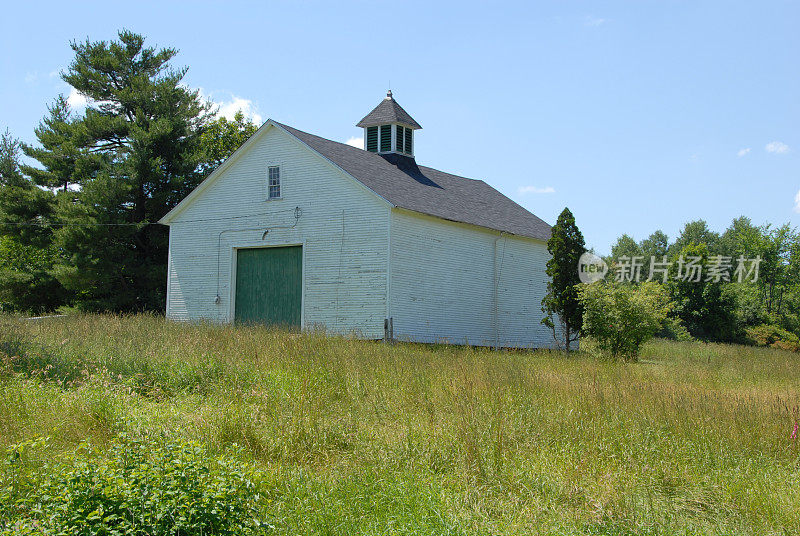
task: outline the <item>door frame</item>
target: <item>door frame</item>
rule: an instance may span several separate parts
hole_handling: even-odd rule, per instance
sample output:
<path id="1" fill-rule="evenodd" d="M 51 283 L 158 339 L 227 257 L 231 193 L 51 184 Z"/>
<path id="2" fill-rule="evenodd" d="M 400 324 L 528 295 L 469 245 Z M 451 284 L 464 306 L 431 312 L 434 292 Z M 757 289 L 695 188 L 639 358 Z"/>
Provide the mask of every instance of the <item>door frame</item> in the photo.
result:
<path id="1" fill-rule="evenodd" d="M 228 323 L 235 323 L 235 305 L 238 249 L 258 249 L 288 247 L 301 247 L 301 310 L 300 329 L 304 330 L 306 325 L 305 318 L 306 284 L 306 241 L 300 242 L 291 242 L 276 244 L 252 244 L 243 243 L 240 245 L 234 245 L 229 248 L 231 260 L 230 267 L 230 289 L 228 313 L 227 312 Z"/>

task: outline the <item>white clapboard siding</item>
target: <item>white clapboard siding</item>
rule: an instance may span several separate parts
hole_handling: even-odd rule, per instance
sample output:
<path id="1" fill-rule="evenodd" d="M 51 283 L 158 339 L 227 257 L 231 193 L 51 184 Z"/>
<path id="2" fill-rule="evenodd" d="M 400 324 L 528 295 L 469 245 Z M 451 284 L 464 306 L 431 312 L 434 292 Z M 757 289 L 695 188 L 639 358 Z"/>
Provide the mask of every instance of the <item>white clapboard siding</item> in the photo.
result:
<path id="1" fill-rule="evenodd" d="M 544 242 L 505 234 L 473 226 L 426 216 L 399 209 L 392 209 L 389 239 L 391 244 L 389 313 L 393 318 L 395 336 L 400 339 L 422 342 L 446 341 L 457 344 L 510 347 L 553 347 L 552 334 L 541 323 L 541 300 L 546 291 L 545 266 L 549 256 Z M 497 299 L 495 303 L 495 281 L 497 286 Z"/>
<path id="2" fill-rule="evenodd" d="M 302 244 L 304 249 L 302 322 L 305 328 L 324 327 L 328 332 L 353 333 L 370 338 L 382 337 L 386 306 L 388 217 L 389 204 L 279 127 L 267 126 L 265 131 L 214 181 L 197 195 L 170 223 L 170 238 L 167 316 L 176 320 L 230 322 L 234 313 L 235 248 Z M 281 200 L 267 200 L 267 168 L 270 164 L 281 167 Z M 295 226 L 295 207 L 300 207 L 302 214 Z M 263 230 L 271 229 L 262 241 Z M 218 292 L 220 297 L 219 304 L 214 301 Z"/>

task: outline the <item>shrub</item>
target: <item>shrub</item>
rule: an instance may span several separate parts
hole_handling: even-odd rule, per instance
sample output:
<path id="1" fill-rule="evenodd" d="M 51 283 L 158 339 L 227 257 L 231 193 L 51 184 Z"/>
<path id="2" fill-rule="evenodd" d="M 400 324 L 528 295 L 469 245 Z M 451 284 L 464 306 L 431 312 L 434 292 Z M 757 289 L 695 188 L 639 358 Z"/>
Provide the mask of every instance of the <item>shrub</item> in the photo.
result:
<path id="1" fill-rule="evenodd" d="M 85 456 L 76 455 L 66 462 L 42 466 L 34 474 L 16 478 L 11 486 L 3 486 L 0 499 L 4 506 L 0 511 L 0 535 L 24 534 L 39 535 L 49 534 L 181 536 L 198 535 L 253 535 L 265 533 L 270 526 L 259 520 L 259 473 L 229 456 L 214 458 L 198 443 L 132 439 L 122 435 L 115 439 L 105 453 L 84 446 Z M 8 449 L 8 464 L 20 463 L 21 446 Z"/>
<path id="2" fill-rule="evenodd" d="M 579 295 L 584 307 L 584 329 L 587 334 L 596 340 L 600 348 L 615 357 L 622 357 L 628 360 L 636 360 L 643 344 L 661 329 L 671 306 L 663 287 L 657 283 L 647 282 L 634 286 L 602 282 L 578 286 Z"/>
<path id="3" fill-rule="evenodd" d="M 793 351 L 800 352 L 800 338 L 796 335 L 776 325 L 764 324 L 746 329 L 747 339 L 751 344 L 758 346 L 763 346 Z"/>
<path id="4" fill-rule="evenodd" d="M 656 336 L 665 339 L 686 342 L 694 340 L 690 333 L 685 326 L 679 317 L 668 316 L 664 321 L 660 330 L 656 334 Z"/>
<path id="5" fill-rule="evenodd" d="M 57 254 L 55 248 L 40 248 L 23 244 L 16 238 L 9 236 L 0 236 L 0 311 L 44 313 L 53 310 L 65 301 L 66 295 L 62 286 L 49 272 Z"/>

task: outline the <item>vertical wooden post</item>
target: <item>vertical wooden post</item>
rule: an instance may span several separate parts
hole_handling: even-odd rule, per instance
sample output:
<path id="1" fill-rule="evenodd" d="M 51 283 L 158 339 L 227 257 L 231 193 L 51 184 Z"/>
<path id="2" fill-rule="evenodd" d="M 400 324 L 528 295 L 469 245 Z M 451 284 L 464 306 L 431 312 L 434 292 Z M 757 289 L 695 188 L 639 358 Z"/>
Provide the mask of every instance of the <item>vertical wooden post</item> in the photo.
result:
<path id="1" fill-rule="evenodd" d="M 390 317 L 388 322 L 389 340 L 392 345 L 394 343 L 393 324 L 393 317 Z"/>
<path id="2" fill-rule="evenodd" d="M 385 317 L 384 322 L 384 342 L 387 343 L 389 342 L 389 319 Z"/>

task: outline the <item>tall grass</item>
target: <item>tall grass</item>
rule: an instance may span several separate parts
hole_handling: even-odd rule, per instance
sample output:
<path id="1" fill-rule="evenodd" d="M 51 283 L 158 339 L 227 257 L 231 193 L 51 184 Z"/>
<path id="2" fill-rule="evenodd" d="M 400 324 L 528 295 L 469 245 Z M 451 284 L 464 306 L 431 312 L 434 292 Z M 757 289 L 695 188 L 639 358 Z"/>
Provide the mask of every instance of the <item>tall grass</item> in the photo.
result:
<path id="1" fill-rule="evenodd" d="M 175 324 L 153 316 L 82 316 L 33 321 L 0 316 L 0 447 L 40 436 L 52 437 L 44 457 L 57 457 L 87 439 L 100 446 L 122 431 L 198 439 L 219 452 L 235 442 L 269 475 L 269 513 L 278 534 L 369 534 L 800 534 L 800 443 L 790 440 L 792 409 L 800 405 L 800 356 L 782 351 L 710 344 L 654 342 L 647 346 L 640 364 L 623 364 L 596 359 L 586 353 L 504 352 L 445 346 L 386 345 L 318 334 L 289 334 L 258 328 Z"/>

